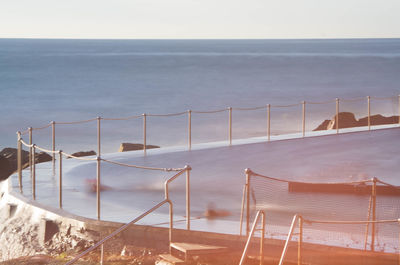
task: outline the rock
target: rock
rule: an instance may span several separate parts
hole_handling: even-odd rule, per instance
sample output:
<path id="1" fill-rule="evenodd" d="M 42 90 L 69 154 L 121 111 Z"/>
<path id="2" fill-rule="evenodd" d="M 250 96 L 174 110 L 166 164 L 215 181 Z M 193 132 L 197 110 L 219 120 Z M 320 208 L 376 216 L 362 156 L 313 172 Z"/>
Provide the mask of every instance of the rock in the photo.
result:
<path id="1" fill-rule="evenodd" d="M 0 156 L 0 181 L 7 179 L 12 173 L 13 171 L 8 160 L 8 159 L 1 155 Z"/>
<path id="2" fill-rule="evenodd" d="M 91 156 L 96 156 L 96 152 L 92 150 L 90 151 L 80 151 L 72 154 L 72 156 L 78 157 Z M 67 157 L 67 159 L 69 158 L 71 157 Z"/>
<path id="3" fill-rule="evenodd" d="M 324 120 L 318 127 L 313 130 L 313 131 L 326 130 L 327 130 L 327 128 L 330 122 L 330 120 Z"/>
<path id="4" fill-rule="evenodd" d="M 399 121 L 399 116 L 396 116 L 386 117 L 379 114 L 375 115 L 372 115 L 370 118 L 370 124 L 373 125 L 378 125 L 391 124 L 398 123 Z M 359 119 L 359 126 L 367 126 L 368 124 L 368 117 L 364 117 L 364 118 Z"/>
<path id="5" fill-rule="evenodd" d="M 35 162 L 36 164 L 50 161 L 52 160 L 52 156 L 44 152 L 40 152 L 39 154 L 35 154 Z"/>
<path id="6" fill-rule="evenodd" d="M 0 164 L 0 180 L 5 179 L 12 174 L 17 170 L 17 149 L 15 148 L 5 148 L 0 152 L 0 156 L 5 158 L 8 162 L 8 166 L 9 170 L 7 171 L 4 170 L 3 165 L 5 166 L 5 164 Z M 52 160 L 52 156 L 44 152 L 40 152 L 35 154 L 35 163 L 40 163 L 50 161 Z M 29 152 L 24 150 L 23 149 L 21 153 L 22 163 L 22 167 L 23 169 L 28 167 L 29 165 Z M 3 175 L 8 175 L 4 177 Z"/>
<path id="7" fill-rule="evenodd" d="M 13 173 L 17 168 L 17 149 L 15 148 L 4 148 L 1 152 L 0 150 L 0 155 L 4 156 L 8 160 Z M 21 153 L 22 157 L 22 164 L 24 164 L 28 162 L 29 160 L 29 152 L 24 150 L 23 149 Z"/>
<path id="8" fill-rule="evenodd" d="M 349 112 L 339 112 L 339 128 L 344 128 L 364 126 L 368 126 L 368 117 L 361 118 L 358 120 L 356 119 L 354 114 Z M 386 117 L 379 114 L 370 116 L 370 124 L 373 125 L 394 124 L 399 123 L 399 116 L 395 116 L 387 117 Z M 314 131 L 325 130 L 336 129 L 336 114 L 330 121 L 328 120 L 323 121 L 318 127 L 313 130 Z"/>
<path id="9" fill-rule="evenodd" d="M 339 112 L 338 115 L 339 128 L 345 128 L 356 127 L 358 126 L 358 122 L 353 113 L 349 112 Z M 327 130 L 333 129 L 337 129 L 336 118 L 336 114 L 331 120 L 328 125 L 327 128 Z"/>
<path id="10" fill-rule="evenodd" d="M 143 144 L 133 143 L 121 143 L 120 147 L 118 152 L 123 152 L 137 150 L 143 150 Z M 160 146 L 152 145 L 146 145 L 146 149 L 149 149 L 160 148 Z"/>

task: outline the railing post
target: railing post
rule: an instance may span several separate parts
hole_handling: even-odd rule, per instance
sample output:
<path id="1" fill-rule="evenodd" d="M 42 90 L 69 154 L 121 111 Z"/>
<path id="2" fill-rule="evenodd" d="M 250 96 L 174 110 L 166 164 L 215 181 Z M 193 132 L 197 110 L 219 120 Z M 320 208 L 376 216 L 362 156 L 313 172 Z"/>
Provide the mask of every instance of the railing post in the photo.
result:
<path id="1" fill-rule="evenodd" d="M 101 174 L 101 167 L 100 163 L 101 159 L 100 156 L 97 156 L 97 160 L 96 181 L 97 202 L 97 219 L 100 220 L 100 199 L 101 193 L 100 195 L 101 190 L 100 186 L 101 180 L 100 182 Z"/>
<path id="2" fill-rule="evenodd" d="M 338 135 L 339 131 L 339 98 L 336 98 L 336 132 Z"/>
<path id="3" fill-rule="evenodd" d="M 170 254 L 171 252 L 171 245 L 173 238 L 172 231 L 173 233 L 173 205 L 171 201 L 169 201 L 169 211 L 170 215 L 169 222 L 170 220 L 169 235 L 169 240 Z"/>
<path id="4" fill-rule="evenodd" d="M 240 224 L 240 230 L 239 235 L 242 236 L 243 221 L 244 211 L 245 198 L 246 194 L 246 189 L 247 185 L 246 184 L 243 186 L 242 201 L 241 207 Z"/>
<path id="5" fill-rule="evenodd" d="M 59 180 L 59 208 L 62 208 L 62 150 L 59 150 Z"/>
<path id="6" fill-rule="evenodd" d="M 33 145 L 32 148 L 32 158 L 33 162 L 32 169 L 32 199 L 35 200 L 36 198 L 36 177 L 35 154 L 36 145 Z"/>
<path id="7" fill-rule="evenodd" d="M 190 218 L 191 214 L 190 201 L 190 173 L 191 167 L 187 165 L 185 166 L 186 174 L 186 214 L 187 230 L 190 230 Z"/>
<path id="8" fill-rule="evenodd" d="M 103 265 L 104 259 L 104 244 L 105 243 L 101 244 L 100 251 L 100 265 Z"/>
<path id="9" fill-rule="evenodd" d="M 192 121 L 191 117 L 192 111 L 190 110 L 188 110 L 188 149 L 191 150 L 192 143 L 191 142 L 191 119 Z"/>
<path id="10" fill-rule="evenodd" d="M 267 136 L 269 142 L 270 140 L 270 136 L 271 128 L 270 124 L 271 126 L 270 120 L 271 106 L 269 103 L 267 106 Z"/>
<path id="11" fill-rule="evenodd" d="M 55 174 L 55 154 L 56 156 L 55 151 L 55 121 L 53 121 L 51 122 L 52 128 L 52 152 L 53 150 L 52 157 L 52 163 L 53 177 Z"/>
<path id="12" fill-rule="evenodd" d="M 246 177 L 246 235 L 247 237 L 250 229 L 250 174 L 251 170 L 248 168 L 245 169 Z"/>
<path id="13" fill-rule="evenodd" d="M 368 130 L 372 129 L 370 128 L 371 126 L 371 120 L 370 105 L 370 96 L 367 96 L 367 104 L 368 110 L 367 108 L 368 114 Z"/>
<path id="14" fill-rule="evenodd" d="M 21 133 L 19 130 L 17 133 L 17 165 L 18 175 L 19 185 L 20 193 L 22 193 L 22 157 L 22 148 L 21 137 Z"/>
<path id="15" fill-rule="evenodd" d="M 375 237 L 375 233 L 376 229 L 375 228 L 376 214 L 376 186 L 377 180 L 375 177 L 371 180 L 373 181 L 372 192 L 372 220 L 373 222 L 371 228 L 371 251 L 374 251 Z"/>
<path id="16" fill-rule="evenodd" d="M 400 124 L 400 95 L 398 95 L 398 113 L 399 119 L 398 123 Z"/>
<path id="17" fill-rule="evenodd" d="M 146 140 L 147 129 L 146 114 L 144 113 L 142 114 L 143 118 L 143 150 L 145 155 L 146 153 L 146 144 L 147 138 Z"/>
<path id="18" fill-rule="evenodd" d="M 305 121 L 306 115 L 305 117 L 306 107 L 306 103 L 304 100 L 302 103 L 302 136 L 304 139 L 305 135 Z"/>
<path id="19" fill-rule="evenodd" d="M 261 219 L 262 217 L 262 224 L 261 222 L 262 227 L 261 230 L 262 234 L 260 240 L 260 265 L 263 265 L 264 259 L 264 244 L 265 228 L 266 220 L 265 213 L 263 210 L 262 213 Z"/>
<path id="20" fill-rule="evenodd" d="M 229 145 L 232 145 L 232 107 L 230 107 L 228 108 L 229 112 Z"/>
<path id="21" fill-rule="evenodd" d="M 29 147 L 29 161 L 30 175 L 32 179 L 32 147 Z M 29 138 L 29 145 L 32 145 L 33 138 L 32 135 L 32 127 L 30 127 L 28 128 Z"/>
<path id="22" fill-rule="evenodd" d="M 97 117 L 97 152 L 98 150 L 97 155 L 100 156 L 101 156 L 101 117 Z"/>
<path id="23" fill-rule="evenodd" d="M 367 250 L 368 239 L 369 229 L 369 224 L 371 223 L 367 222 L 366 224 L 366 228 L 364 242 L 364 250 Z M 370 221 L 371 217 L 372 205 L 372 192 L 371 190 L 371 195 L 369 199 L 369 205 L 368 210 L 367 221 Z"/>
<path id="24" fill-rule="evenodd" d="M 302 265 L 302 250 L 303 232 L 303 220 L 302 216 L 299 216 L 299 230 L 298 247 L 298 265 Z"/>

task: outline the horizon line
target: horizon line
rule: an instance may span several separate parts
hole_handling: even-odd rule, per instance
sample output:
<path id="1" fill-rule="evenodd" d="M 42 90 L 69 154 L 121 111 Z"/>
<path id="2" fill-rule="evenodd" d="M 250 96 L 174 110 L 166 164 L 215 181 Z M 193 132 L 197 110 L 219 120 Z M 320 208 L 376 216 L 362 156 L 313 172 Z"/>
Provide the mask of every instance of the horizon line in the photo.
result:
<path id="1" fill-rule="evenodd" d="M 400 35 L 399 37 L 340 37 L 334 38 L 316 37 L 292 38 L 112 38 L 114 37 L 108 38 L 80 38 L 58 37 L 4 37 L 0 37 L 0 39 L 25 39 L 48 40 L 376 40 L 383 39 L 381 40 L 388 39 L 400 39 Z"/>

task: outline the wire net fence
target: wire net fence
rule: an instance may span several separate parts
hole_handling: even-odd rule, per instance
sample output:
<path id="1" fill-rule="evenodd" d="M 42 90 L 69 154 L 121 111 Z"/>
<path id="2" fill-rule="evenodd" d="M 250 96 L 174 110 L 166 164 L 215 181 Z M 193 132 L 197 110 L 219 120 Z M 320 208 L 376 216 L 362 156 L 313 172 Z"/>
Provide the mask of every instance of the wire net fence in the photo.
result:
<path id="1" fill-rule="evenodd" d="M 257 211 L 262 210 L 267 213 L 267 221 L 266 238 L 281 240 L 286 238 L 293 217 L 296 213 L 304 218 L 302 239 L 304 243 L 344 248 L 348 247 L 356 250 L 389 253 L 399 253 L 399 225 L 397 221 L 400 216 L 400 187 L 391 185 L 375 178 L 370 180 L 339 183 L 312 183 L 283 180 L 261 175 L 247 170 L 247 186 L 244 200 L 246 201 L 245 211 L 247 231 Z M 293 236 L 292 241 L 298 240 L 296 231 Z M 390 222 L 376 222 L 380 220 L 395 220 Z"/>
<path id="2" fill-rule="evenodd" d="M 314 264 L 329 265 L 333 264 L 364 265 L 376 264 L 385 265 L 396 265 L 400 263 L 399 254 L 399 245 L 400 225 L 398 220 L 357 221 L 321 221 L 301 218 L 301 216 L 297 216 L 292 232 L 289 231 L 285 241 L 286 247 L 280 254 L 279 258 L 280 264 Z M 376 244 L 375 252 L 365 248 L 365 229 L 366 225 L 374 225 L 380 231 L 390 232 L 384 238 L 380 232 L 380 238 Z M 275 259 L 278 259 L 277 254 L 275 254 Z M 371 239 L 369 235 L 368 240 Z"/>

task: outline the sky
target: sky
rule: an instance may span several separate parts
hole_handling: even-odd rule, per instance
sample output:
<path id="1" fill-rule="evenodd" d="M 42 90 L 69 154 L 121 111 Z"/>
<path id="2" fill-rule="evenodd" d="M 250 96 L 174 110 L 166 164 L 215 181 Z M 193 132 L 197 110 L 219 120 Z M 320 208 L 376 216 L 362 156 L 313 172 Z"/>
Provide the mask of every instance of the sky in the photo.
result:
<path id="1" fill-rule="evenodd" d="M 240 0 L 34 0 L 0 0 L 0 38 L 106 38 L 129 39 L 258 39 L 283 38 L 400 38 L 400 0 Z"/>

